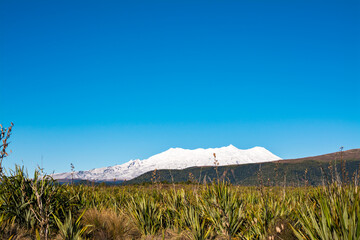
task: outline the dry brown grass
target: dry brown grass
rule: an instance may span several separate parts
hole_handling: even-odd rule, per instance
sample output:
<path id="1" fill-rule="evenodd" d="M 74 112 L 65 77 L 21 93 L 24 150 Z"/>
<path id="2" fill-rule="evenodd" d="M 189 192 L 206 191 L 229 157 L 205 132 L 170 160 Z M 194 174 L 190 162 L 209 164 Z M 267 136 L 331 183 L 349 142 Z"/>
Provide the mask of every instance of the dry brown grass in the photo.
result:
<path id="1" fill-rule="evenodd" d="M 286 219 L 281 219 L 281 218 L 276 221 L 276 222 L 269 230 L 267 234 L 268 235 L 266 239 L 278 239 L 295 240 L 297 239 L 292 230 L 290 226 L 292 224 Z"/>
<path id="2" fill-rule="evenodd" d="M 130 217 L 125 213 L 121 213 L 117 214 L 114 210 L 110 209 L 96 210 L 98 209 L 91 209 L 85 212 L 82 222 L 85 225 L 91 225 L 84 238 L 88 239 L 115 240 L 140 239 L 145 240 L 160 240 L 164 239 L 173 240 L 189 240 L 185 231 L 181 233 L 177 233 L 173 231 L 168 229 L 159 233 L 155 236 L 142 236 L 140 231 L 138 230 L 131 217 Z"/>
<path id="3" fill-rule="evenodd" d="M 24 228 L 19 227 L 17 224 L 13 223 L 8 223 L 4 228 L 0 229 L 0 239 L 22 240 L 32 240 L 32 237 L 30 237 L 34 234 L 31 231 Z"/>
<path id="4" fill-rule="evenodd" d="M 115 240 L 130 239 L 138 239 L 141 237 L 141 233 L 137 229 L 135 225 L 132 221 L 126 214 L 122 213 L 118 214 L 114 211 L 109 209 L 100 210 L 94 209 L 89 209 L 85 214 L 82 221 L 84 225 L 90 225 L 89 229 L 86 234 L 86 238 L 89 239 Z"/>
<path id="5" fill-rule="evenodd" d="M 189 240 L 191 239 L 184 234 L 182 233 L 176 233 L 170 230 L 165 230 L 165 231 L 158 234 L 154 236 L 143 236 L 140 238 L 138 239 L 145 240 Z"/>

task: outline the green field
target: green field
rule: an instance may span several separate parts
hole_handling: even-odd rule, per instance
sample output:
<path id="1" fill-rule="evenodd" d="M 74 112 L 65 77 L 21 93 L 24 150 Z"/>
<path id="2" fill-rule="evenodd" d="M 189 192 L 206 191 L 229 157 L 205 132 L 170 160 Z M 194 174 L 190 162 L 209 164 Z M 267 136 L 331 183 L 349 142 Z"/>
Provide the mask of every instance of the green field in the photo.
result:
<path id="1" fill-rule="evenodd" d="M 236 186 L 221 180 L 214 180 L 205 184 L 194 183 L 190 184 L 165 184 L 157 182 L 143 186 L 139 185 L 113 186 L 59 185 L 48 176 L 41 177 L 38 172 L 31 178 L 24 173 L 23 169 L 18 167 L 15 171 L 2 175 L 0 189 L 0 239 L 7 239 L 330 239 L 360 239 L 360 193 L 358 187 L 358 175 L 348 181 L 342 181 L 342 174 L 339 173 L 322 185 L 317 187 L 310 186 L 305 182 L 302 187 L 286 187 L 261 181 L 256 187 Z"/>

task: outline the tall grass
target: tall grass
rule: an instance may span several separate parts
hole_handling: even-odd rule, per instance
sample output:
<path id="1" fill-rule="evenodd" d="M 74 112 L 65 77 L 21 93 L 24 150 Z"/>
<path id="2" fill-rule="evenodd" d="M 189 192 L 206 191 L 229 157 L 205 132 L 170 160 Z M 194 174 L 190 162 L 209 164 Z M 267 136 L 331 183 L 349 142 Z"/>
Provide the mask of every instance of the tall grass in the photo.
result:
<path id="1" fill-rule="evenodd" d="M 82 226 L 80 222 L 80 221 L 83 216 L 85 212 L 85 211 L 74 221 L 70 210 L 64 221 L 63 223 L 59 218 L 57 218 L 54 214 L 54 218 L 56 222 L 57 226 L 59 230 L 59 233 L 62 239 L 67 240 L 81 240 L 82 235 L 83 235 L 89 226 Z"/>
<path id="2" fill-rule="evenodd" d="M 80 239 L 81 235 L 87 239 L 138 239 L 142 237 L 164 239 L 178 238 L 187 239 L 360 239 L 360 196 L 356 184 L 340 184 L 336 182 L 317 187 L 271 187 L 263 186 L 261 190 L 251 187 L 232 186 L 224 181 L 215 181 L 206 185 L 171 185 L 158 187 L 128 186 L 84 186 L 60 185 L 48 178 L 36 176 L 30 179 L 23 169 L 18 166 L 14 171 L 2 176 L 0 187 L 0 239 L 17 239 L 36 238 L 37 231 L 42 239 L 72 239 Z M 79 218 L 84 211 L 84 218 Z M 42 218 L 46 224 L 41 224 Z"/>
<path id="3" fill-rule="evenodd" d="M 344 187 L 335 183 L 324 190 L 317 189 L 312 197 L 308 199 L 305 203 L 300 205 L 296 212 L 296 214 L 298 221 L 299 229 L 293 229 L 299 239 L 322 239 L 326 240 L 337 239 L 342 239 L 349 240 L 360 239 L 360 195 L 355 190 L 356 188 L 352 185 Z"/>

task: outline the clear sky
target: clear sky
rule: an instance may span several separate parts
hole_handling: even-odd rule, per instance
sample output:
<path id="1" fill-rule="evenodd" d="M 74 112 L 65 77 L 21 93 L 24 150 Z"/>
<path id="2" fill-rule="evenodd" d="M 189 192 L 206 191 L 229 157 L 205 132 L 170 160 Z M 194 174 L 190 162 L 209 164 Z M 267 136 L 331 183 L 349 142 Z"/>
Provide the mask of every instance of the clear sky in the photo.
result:
<path id="1" fill-rule="evenodd" d="M 48 172 L 70 171 L 71 162 L 77 171 L 119 164 L 137 158 L 143 159 L 172 147 L 193 148 L 222 147 L 230 144 L 243 149 L 261 145 L 282 158 L 294 158 L 337 151 L 341 145 L 345 149 L 360 148 L 360 1 L 300 1 L 256 0 L 232 1 L 165 1 L 147 0 L 111 1 L 73 0 L 35 1 L 0 0 L 0 87 L 1 99 L 0 122 L 7 127 L 12 120 L 15 124 L 11 141 L 12 156 L 4 160 L 5 167 L 13 168 L 15 163 L 24 165 L 31 171 L 39 164 Z"/>

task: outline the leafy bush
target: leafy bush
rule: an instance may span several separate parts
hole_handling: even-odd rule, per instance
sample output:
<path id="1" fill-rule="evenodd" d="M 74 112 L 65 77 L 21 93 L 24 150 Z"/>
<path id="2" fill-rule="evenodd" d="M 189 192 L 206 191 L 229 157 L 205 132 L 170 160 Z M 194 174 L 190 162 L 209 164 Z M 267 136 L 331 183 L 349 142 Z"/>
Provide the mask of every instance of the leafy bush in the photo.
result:
<path id="1" fill-rule="evenodd" d="M 33 178 L 29 178 L 23 167 L 16 166 L 14 171 L 10 171 L 8 176 L 4 174 L 0 176 L 1 183 L 0 186 L 0 213 L 5 213 L 6 220 L 10 220 L 15 223 L 20 227 L 30 230 L 39 229 L 40 231 L 40 235 L 45 239 L 47 239 L 52 228 L 56 227 L 53 215 L 57 215 L 61 220 L 65 220 L 65 213 L 71 210 L 72 207 L 76 206 L 76 203 L 71 203 L 69 192 L 67 187 L 58 184 L 48 175 L 42 173 L 38 170 L 35 171 Z"/>

